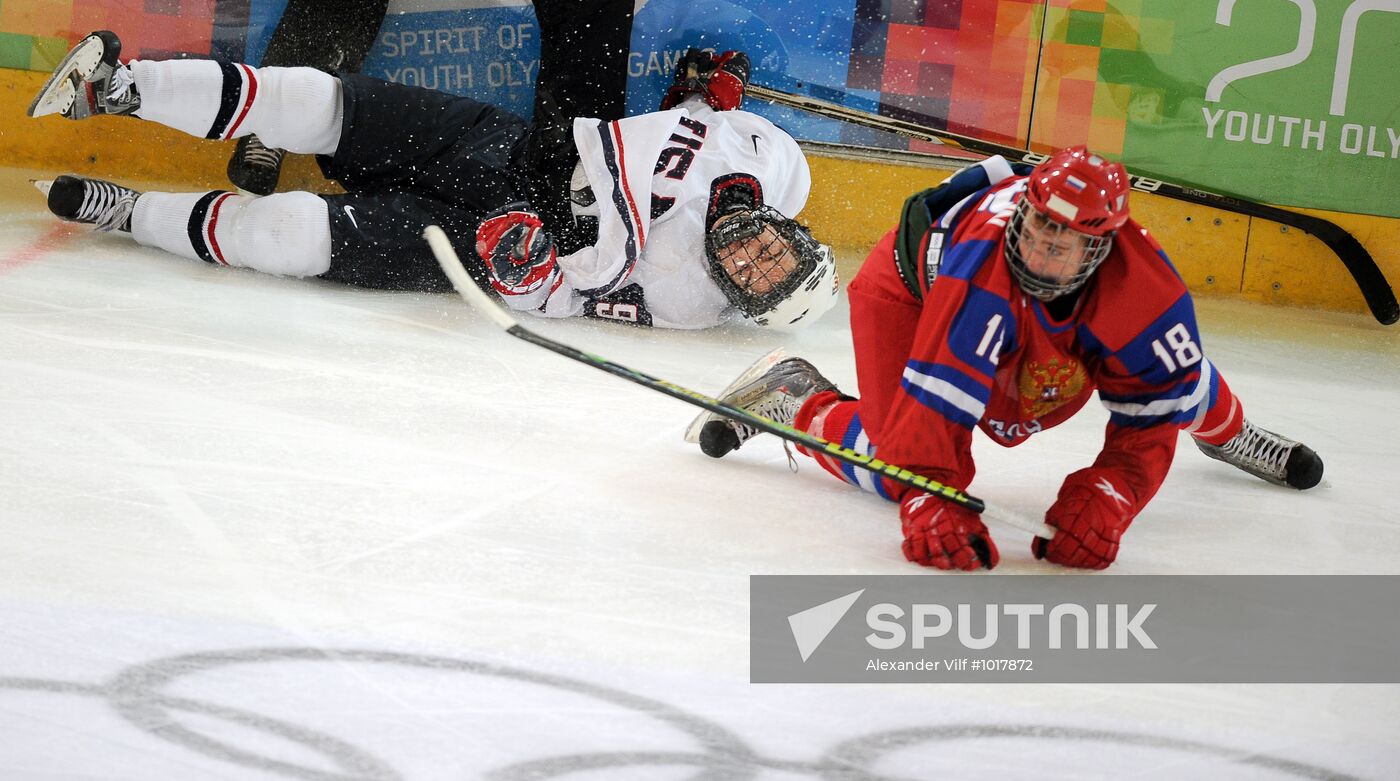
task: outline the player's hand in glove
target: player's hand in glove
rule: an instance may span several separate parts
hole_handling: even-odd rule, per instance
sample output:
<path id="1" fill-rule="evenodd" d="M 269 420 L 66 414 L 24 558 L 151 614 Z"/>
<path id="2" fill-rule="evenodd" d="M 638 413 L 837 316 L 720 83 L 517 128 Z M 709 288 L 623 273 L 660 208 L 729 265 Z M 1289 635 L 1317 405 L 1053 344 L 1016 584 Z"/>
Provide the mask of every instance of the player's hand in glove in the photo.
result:
<path id="1" fill-rule="evenodd" d="M 693 94 L 700 94 L 711 108 L 720 111 L 737 109 L 741 105 L 751 72 L 751 64 L 747 55 L 738 51 L 725 51 L 716 56 L 700 49 L 690 48 L 677 63 L 677 69 L 673 83 L 666 93 L 661 104 L 661 110 L 673 108 Z"/>
<path id="2" fill-rule="evenodd" d="M 520 295 L 533 292 L 554 272 L 556 264 L 556 250 L 553 241 L 543 228 L 543 223 L 536 214 L 525 210 L 527 204 L 517 203 L 506 207 L 484 220 L 477 229 L 475 251 L 487 265 L 491 274 L 493 287 L 503 295 Z"/>
<path id="3" fill-rule="evenodd" d="M 1132 521 L 1136 511 L 1136 503 L 1122 479 L 1109 470 L 1091 467 L 1073 473 L 1066 478 L 1055 502 L 1046 513 L 1046 522 L 1057 530 L 1052 539 L 1034 538 L 1032 551 L 1035 558 L 1070 567 L 1104 569 L 1116 559 L 1121 537 Z"/>
<path id="4" fill-rule="evenodd" d="M 972 570 L 981 567 L 992 569 L 999 561 L 999 553 L 985 526 L 975 512 L 932 495 L 918 492 L 910 492 L 902 501 L 900 513 L 904 536 L 903 551 L 908 560 L 922 565 L 946 569 Z"/>
<path id="5" fill-rule="evenodd" d="M 721 111 L 738 109 L 741 105 L 750 78 L 751 64 L 747 54 L 737 51 L 725 51 L 714 59 L 714 70 L 708 79 L 705 100 L 714 110 Z"/>
<path id="6" fill-rule="evenodd" d="M 663 111 L 676 107 L 688 97 L 695 94 L 705 95 L 708 79 L 714 68 L 714 58 L 710 52 L 691 47 L 677 62 L 673 82 L 663 97 L 660 107 Z"/>

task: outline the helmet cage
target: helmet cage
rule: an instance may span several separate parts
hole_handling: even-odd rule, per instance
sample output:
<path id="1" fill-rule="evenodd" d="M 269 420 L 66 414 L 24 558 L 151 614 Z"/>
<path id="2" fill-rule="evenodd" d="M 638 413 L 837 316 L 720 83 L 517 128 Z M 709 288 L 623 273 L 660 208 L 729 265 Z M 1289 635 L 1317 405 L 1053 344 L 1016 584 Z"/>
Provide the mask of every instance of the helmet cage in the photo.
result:
<path id="1" fill-rule="evenodd" d="M 1026 293 L 1042 301 L 1048 301 L 1075 291 L 1082 287 L 1111 251 L 1114 231 L 1099 236 L 1084 233 L 1056 220 L 1038 209 L 1024 196 L 1018 203 L 1007 225 L 1005 245 L 1008 264 L 1013 275 Z M 1060 272 L 1052 279 L 1032 272 L 1026 264 L 1025 253 L 1029 248 L 1022 245 L 1033 240 L 1053 246 L 1071 245 L 1072 250 L 1059 259 Z M 1034 239 L 1027 237 L 1028 215 L 1034 209 L 1035 215 Z"/>
<path id="2" fill-rule="evenodd" d="M 772 310 L 793 294 L 813 272 L 824 257 L 825 248 L 799 223 L 786 217 L 769 205 L 752 209 L 737 211 L 721 221 L 707 232 L 705 243 L 709 275 L 732 305 L 749 318 L 756 318 Z M 775 234 L 773 241 L 761 248 L 759 255 L 766 255 L 771 244 L 781 241 L 796 259 L 796 266 L 780 280 L 773 281 L 770 288 L 760 293 L 750 289 L 754 280 L 742 285 L 725 270 L 725 261 L 748 251 L 749 240 L 759 237 L 770 226 Z M 746 266 L 750 261 L 745 258 L 740 261 Z"/>

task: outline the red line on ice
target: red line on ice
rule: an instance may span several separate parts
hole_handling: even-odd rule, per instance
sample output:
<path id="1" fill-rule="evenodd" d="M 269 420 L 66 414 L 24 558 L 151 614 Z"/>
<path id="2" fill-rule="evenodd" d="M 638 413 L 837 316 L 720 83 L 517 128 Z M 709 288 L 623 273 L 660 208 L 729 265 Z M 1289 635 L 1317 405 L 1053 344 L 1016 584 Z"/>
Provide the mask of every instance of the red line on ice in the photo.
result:
<path id="1" fill-rule="evenodd" d="M 64 245 L 81 231 L 67 224 L 60 223 L 50 227 L 46 232 L 30 244 L 20 248 L 0 258 L 0 273 L 9 271 L 27 264 Z"/>

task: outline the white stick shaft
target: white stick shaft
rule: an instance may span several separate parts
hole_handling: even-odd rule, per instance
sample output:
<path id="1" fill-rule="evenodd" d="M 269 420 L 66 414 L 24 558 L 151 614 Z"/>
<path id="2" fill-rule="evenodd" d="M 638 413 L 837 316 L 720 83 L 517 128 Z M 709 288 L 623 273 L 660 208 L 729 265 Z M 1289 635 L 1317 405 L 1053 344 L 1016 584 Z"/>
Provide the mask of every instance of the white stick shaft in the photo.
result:
<path id="1" fill-rule="evenodd" d="M 423 235 L 428 242 L 441 268 L 458 292 L 474 309 L 490 318 L 494 323 L 504 329 L 509 329 L 518 323 L 506 309 L 495 301 L 475 283 L 467 272 L 444 231 L 436 225 L 430 225 L 425 230 Z"/>
<path id="2" fill-rule="evenodd" d="M 999 511 L 991 515 L 997 520 L 1006 525 L 1048 540 L 1054 537 L 1055 528 L 1034 519 L 1015 514 L 1011 514 L 1003 511 Z"/>

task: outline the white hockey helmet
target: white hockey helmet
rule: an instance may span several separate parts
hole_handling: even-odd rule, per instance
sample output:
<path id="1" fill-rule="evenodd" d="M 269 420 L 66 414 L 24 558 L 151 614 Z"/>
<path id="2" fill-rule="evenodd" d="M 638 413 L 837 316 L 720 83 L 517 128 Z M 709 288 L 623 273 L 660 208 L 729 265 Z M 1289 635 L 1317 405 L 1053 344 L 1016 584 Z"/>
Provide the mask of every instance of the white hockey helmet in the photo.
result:
<path id="1" fill-rule="evenodd" d="M 839 294 L 839 281 L 834 254 L 829 246 L 817 243 L 818 257 L 810 271 L 799 277 L 800 284 L 789 294 L 764 311 L 747 319 L 754 324 L 779 330 L 792 330 L 805 326 L 818 319 L 835 305 Z"/>
<path id="2" fill-rule="evenodd" d="M 782 329 L 795 328 L 815 320 L 834 306 L 839 290 L 835 259 L 831 248 L 818 242 L 805 227 L 768 206 L 731 211 L 714 222 L 705 238 L 711 278 L 746 320 L 760 326 Z"/>

